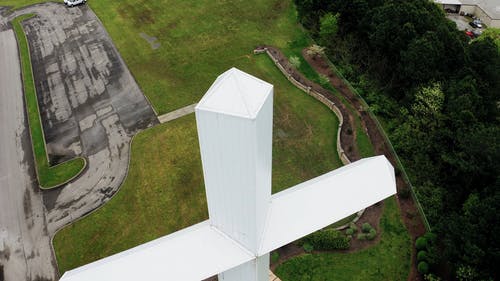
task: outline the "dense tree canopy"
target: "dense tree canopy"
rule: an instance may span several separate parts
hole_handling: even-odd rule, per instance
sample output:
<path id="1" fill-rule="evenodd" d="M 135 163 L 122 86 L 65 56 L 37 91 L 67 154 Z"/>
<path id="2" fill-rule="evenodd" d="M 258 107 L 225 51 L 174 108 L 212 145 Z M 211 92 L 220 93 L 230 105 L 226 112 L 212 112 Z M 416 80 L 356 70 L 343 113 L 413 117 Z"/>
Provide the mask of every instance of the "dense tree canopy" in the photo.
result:
<path id="1" fill-rule="evenodd" d="M 500 154 L 499 98 L 500 90 L 500 29 L 487 29 L 478 39 L 471 41 L 451 21 L 447 20 L 441 8 L 428 0 L 335 0 L 331 1 L 311 0 L 295 0 L 299 17 L 310 33 L 327 47 L 326 52 L 365 97 L 376 111 L 386 119 L 389 126 L 391 138 L 408 171 L 433 228 L 439 235 L 443 252 L 442 259 L 449 262 L 453 271 L 463 280 L 467 275 L 475 280 L 499 279 L 495 265 L 500 264 L 500 244 L 496 236 L 499 231 L 499 222 L 497 212 L 500 208 L 499 164 Z M 332 15 L 337 15 L 335 32 L 326 32 L 333 21 Z"/>

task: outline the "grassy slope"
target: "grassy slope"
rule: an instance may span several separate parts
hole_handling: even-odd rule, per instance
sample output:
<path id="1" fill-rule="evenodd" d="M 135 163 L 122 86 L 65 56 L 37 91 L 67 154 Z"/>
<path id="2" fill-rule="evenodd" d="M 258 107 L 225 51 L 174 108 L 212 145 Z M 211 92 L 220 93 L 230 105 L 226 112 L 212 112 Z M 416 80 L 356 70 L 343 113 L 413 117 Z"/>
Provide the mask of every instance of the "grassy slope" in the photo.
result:
<path id="1" fill-rule="evenodd" d="M 375 281 L 384 280 L 406 280 L 408 275 L 410 264 L 410 251 L 411 243 L 407 232 L 401 220 L 395 197 L 391 197 L 385 201 L 384 213 L 382 217 L 380 226 L 382 231 L 380 243 L 367 249 L 354 253 L 345 254 L 340 252 L 332 253 L 308 254 L 294 258 L 285 262 L 276 269 L 275 273 L 284 281 L 325 281 L 329 280 L 348 281 L 358 280 L 367 281 L 371 280 Z"/>
<path id="2" fill-rule="evenodd" d="M 290 41 L 298 40 L 304 36 L 295 20 L 295 12 L 289 1 L 270 0 L 242 1 L 219 1 L 201 0 L 177 1 L 175 5 L 165 1 L 125 0 L 123 1 L 89 1 L 89 3 L 106 27 L 114 42 L 146 95 L 160 114 L 197 102 L 218 74 L 233 66 L 251 71 L 253 67 L 252 62 L 248 57 L 258 44 L 271 44 L 285 49 Z M 147 41 L 140 37 L 141 32 L 158 38 L 161 47 L 154 51 Z"/>
<path id="3" fill-rule="evenodd" d="M 203 220 L 207 218 L 206 204 L 194 117 L 190 115 L 169 123 L 163 124 L 138 134 L 133 142 L 130 172 L 120 192 L 100 210 L 59 232 L 54 239 L 54 243 L 61 272 L 145 242 Z M 266 55 L 251 56 L 255 75 L 275 84 L 275 101 L 273 151 L 273 193 L 303 181 L 319 175 L 341 165 L 335 150 L 335 140 L 337 121 L 334 114 L 321 104 L 292 86 L 277 69 Z"/>
<path id="4" fill-rule="evenodd" d="M 31 134 L 33 147 L 35 157 L 39 183 L 42 188 L 49 188 L 63 183 L 69 180 L 81 172 L 85 166 L 85 162 L 83 158 L 76 158 L 61 164 L 51 167 L 48 161 L 46 151 L 45 144 L 38 106 L 35 87 L 32 74 L 31 63 L 27 41 L 20 23 L 25 19 L 32 17 L 34 15 L 24 15 L 13 20 L 13 24 L 14 30 L 18 39 L 23 77 L 23 84 Z"/>

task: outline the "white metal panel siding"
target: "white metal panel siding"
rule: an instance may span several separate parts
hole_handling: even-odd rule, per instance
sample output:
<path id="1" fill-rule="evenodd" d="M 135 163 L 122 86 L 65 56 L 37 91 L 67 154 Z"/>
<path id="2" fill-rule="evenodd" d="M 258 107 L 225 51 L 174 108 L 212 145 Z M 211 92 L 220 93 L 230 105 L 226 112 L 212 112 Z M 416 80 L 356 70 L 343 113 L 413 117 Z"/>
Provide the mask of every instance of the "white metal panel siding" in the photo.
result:
<path id="1" fill-rule="evenodd" d="M 253 260 L 219 274 L 218 277 L 219 281 L 260 281 L 269 280 L 269 271 L 270 257 L 269 253 L 265 254 L 265 255 L 258 257 Z"/>
<path id="2" fill-rule="evenodd" d="M 257 144 L 256 159 L 256 195 L 257 199 L 256 204 L 256 210 L 257 214 L 256 219 L 258 245 L 261 242 L 269 207 L 271 195 L 272 175 L 272 139 L 273 117 L 273 89 L 271 89 L 270 93 L 262 106 L 256 119 L 257 133 L 255 136 Z"/>
<path id="3" fill-rule="evenodd" d="M 239 242 L 256 254 L 260 240 L 258 236 L 262 229 L 257 223 L 264 223 L 267 205 L 260 203 L 257 210 L 258 201 L 269 202 L 270 192 L 270 172 L 266 170 L 271 164 L 271 150 L 264 145 L 271 145 L 272 129 L 272 95 L 266 98 L 265 106 L 259 112 L 256 119 L 244 118 L 202 109 L 196 109 L 197 124 L 204 174 L 210 221 L 215 226 L 232 238 Z M 260 188 L 268 188 L 269 192 L 258 191 L 257 183 L 268 185 Z M 257 159 L 264 156 L 270 159 Z M 260 169 L 256 166 L 266 166 Z"/>
<path id="4" fill-rule="evenodd" d="M 389 161 L 383 155 L 360 160 L 336 170 L 290 188 L 272 196 L 263 241 L 259 253 L 264 254 L 331 224 L 348 216 L 362 209 L 370 206 L 396 193 L 396 186 L 394 170 Z"/>

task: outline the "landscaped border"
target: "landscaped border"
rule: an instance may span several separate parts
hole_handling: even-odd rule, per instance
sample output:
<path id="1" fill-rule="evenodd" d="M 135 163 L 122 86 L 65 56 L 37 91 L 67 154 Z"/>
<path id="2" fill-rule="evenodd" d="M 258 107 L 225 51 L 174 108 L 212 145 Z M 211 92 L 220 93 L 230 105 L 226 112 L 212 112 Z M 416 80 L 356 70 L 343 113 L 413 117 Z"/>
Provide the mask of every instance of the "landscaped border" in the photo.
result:
<path id="1" fill-rule="evenodd" d="M 36 166 L 36 174 L 40 188 L 47 189 L 58 187 L 67 183 L 79 176 L 85 168 L 87 163 L 85 158 L 79 157 L 72 159 L 54 166 L 50 166 L 45 143 L 45 138 L 41 121 L 40 114 L 32 70 L 30 54 L 26 36 L 22 27 L 21 22 L 34 16 L 32 13 L 14 18 L 11 22 L 18 42 L 18 46 L 21 65 L 23 86 L 26 108 L 34 157 Z"/>
<path id="2" fill-rule="evenodd" d="M 351 160 L 347 156 L 343 148 L 342 149 L 341 136 L 342 126 L 344 122 L 344 118 L 339 108 L 330 100 L 322 94 L 316 91 L 309 86 L 303 84 L 295 79 L 286 69 L 280 62 L 269 50 L 270 47 L 259 47 L 254 50 L 254 54 L 266 53 L 271 59 L 277 67 L 286 77 L 292 84 L 329 108 L 336 115 L 339 120 L 337 135 L 337 152 L 340 159 L 343 164 L 346 165 L 351 163 Z M 366 209 L 362 209 L 356 213 L 354 218 L 345 224 L 334 228 L 337 230 L 341 230 L 346 228 L 352 223 L 356 223 L 361 217 Z M 276 48 L 275 51 L 279 51 Z"/>

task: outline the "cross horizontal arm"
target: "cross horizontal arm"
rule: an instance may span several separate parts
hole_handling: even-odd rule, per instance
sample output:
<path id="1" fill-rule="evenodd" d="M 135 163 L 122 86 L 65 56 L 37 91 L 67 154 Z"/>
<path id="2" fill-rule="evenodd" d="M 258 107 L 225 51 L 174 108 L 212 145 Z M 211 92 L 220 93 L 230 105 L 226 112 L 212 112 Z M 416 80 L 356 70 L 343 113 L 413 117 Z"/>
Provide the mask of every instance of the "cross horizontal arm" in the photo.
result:
<path id="1" fill-rule="evenodd" d="M 372 205 L 396 193 L 396 185 L 393 167 L 383 155 L 360 160 L 351 164 L 300 184 L 272 196 L 263 236 L 258 255 L 262 255 L 336 222 L 356 212 Z"/>
<path id="2" fill-rule="evenodd" d="M 182 230 L 128 250 L 67 272 L 62 276 L 61 281 L 105 281 L 112 280 L 129 281 L 145 280 L 149 281 L 162 280 L 202 280 L 254 259 L 253 255 L 237 243 L 210 225 L 208 220 Z"/>

